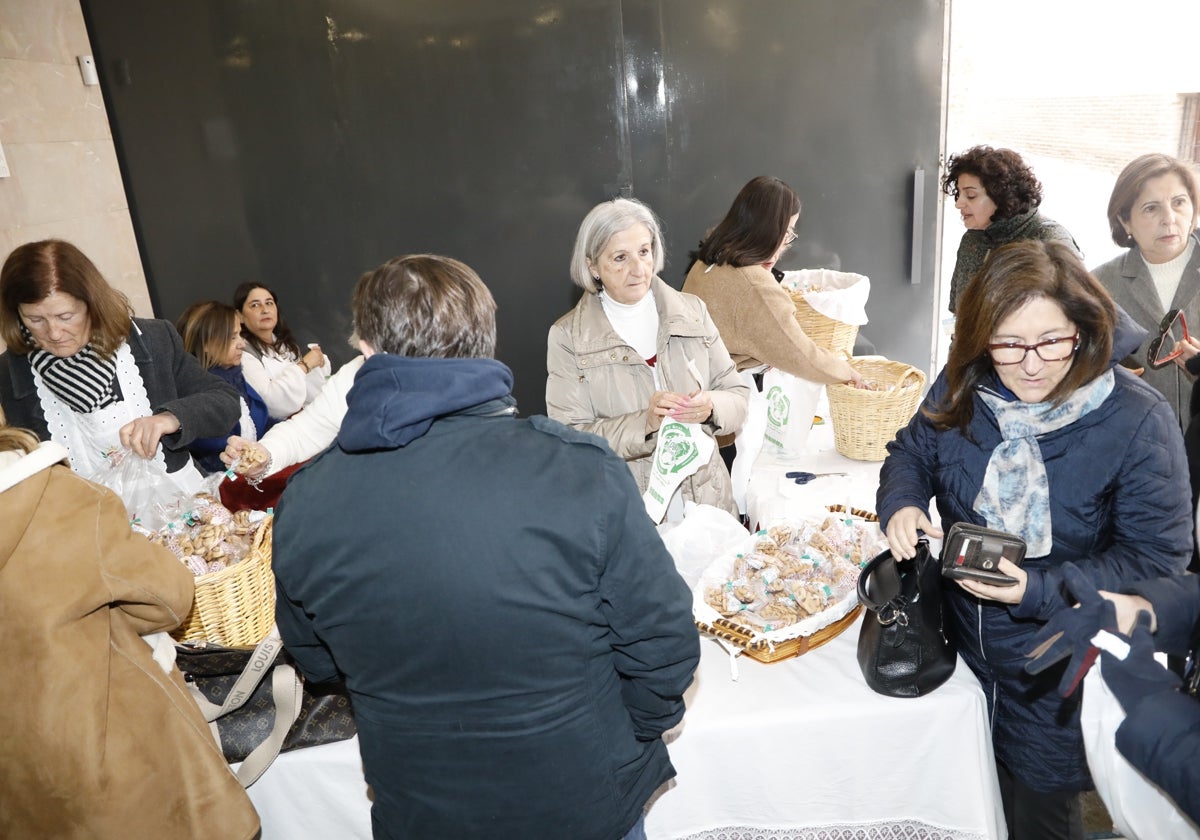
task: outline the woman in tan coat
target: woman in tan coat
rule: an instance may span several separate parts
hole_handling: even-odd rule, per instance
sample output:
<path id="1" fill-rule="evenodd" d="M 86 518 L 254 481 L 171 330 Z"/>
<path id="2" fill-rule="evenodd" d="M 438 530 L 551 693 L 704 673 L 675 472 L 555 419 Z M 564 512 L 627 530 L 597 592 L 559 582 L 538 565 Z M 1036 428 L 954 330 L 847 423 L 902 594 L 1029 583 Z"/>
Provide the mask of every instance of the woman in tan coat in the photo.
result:
<path id="1" fill-rule="evenodd" d="M 259 831 L 258 815 L 228 766 L 176 668 L 164 671 L 141 636 L 176 627 L 189 611 L 194 592 L 193 575 L 168 552 L 131 531 L 125 507 L 114 494 L 75 475 L 66 464 L 67 450 L 56 442 L 39 443 L 32 433 L 6 426 L 0 414 L 0 655 L 6 664 L 6 678 L 0 682 L 0 724 L 5 754 L 0 764 L 0 837 L 105 840 L 109 838 L 253 838 Z"/>
<path id="2" fill-rule="evenodd" d="M 745 419 L 747 391 L 702 301 L 672 289 L 657 276 L 663 265 L 660 229 L 654 214 L 643 204 L 626 198 L 597 204 L 580 225 L 571 265 L 572 280 L 586 291 L 576 306 L 553 325 L 548 336 L 546 405 L 550 417 L 570 426 L 603 436 L 630 467 L 643 493 L 647 488 L 660 425 L 668 417 L 683 423 L 699 423 L 709 436 L 735 433 Z M 668 521 L 682 516 L 682 499 L 718 506 L 736 515 L 728 473 L 715 447 L 711 459 L 680 485 L 666 514 Z"/>
<path id="3" fill-rule="evenodd" d="M 796 238 L 795 229 L 800 213 L 800 199 L 786 183 L 774 177 L 759 176 L 744 185 L 724 218 L 701 242 L 682 290 L 703 299 L 739 371 L 767 365 L 797 377 L 822 384 L 862 380 L 860 375 L 843 358 L 815 344 L 796 323 L 794 302 L 771 273 L 777 261 Z"/>

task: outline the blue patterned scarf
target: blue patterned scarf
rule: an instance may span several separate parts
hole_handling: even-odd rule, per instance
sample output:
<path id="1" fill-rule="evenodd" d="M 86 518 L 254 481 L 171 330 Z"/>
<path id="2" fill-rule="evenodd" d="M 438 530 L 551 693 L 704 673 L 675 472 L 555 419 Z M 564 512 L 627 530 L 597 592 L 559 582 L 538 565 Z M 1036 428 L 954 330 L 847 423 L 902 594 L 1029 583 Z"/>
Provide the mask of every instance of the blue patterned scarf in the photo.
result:
<path id="1" fill-rule="evenodd" d="M 974 510 L 983 516 L 987 526 L 1020 536 L 1026 541 L 1028 557 L 1041 557 L 1049 554 L 1053 544 L 1048 481 L 1037 437 L 1069 425 L 1099 407 L 1114 388 L 1114 373 L 1108 370 L 1091 382 L 1078 389 L 1063 403 L 1056 405 L 1052 402 L 1028 403 L 1018 400 L 1008 401 L 998 395 L 980 390 L 979 394 L 996 418 L 1003 440 L 992 452 L 980 491 L 973 504 Z"/>

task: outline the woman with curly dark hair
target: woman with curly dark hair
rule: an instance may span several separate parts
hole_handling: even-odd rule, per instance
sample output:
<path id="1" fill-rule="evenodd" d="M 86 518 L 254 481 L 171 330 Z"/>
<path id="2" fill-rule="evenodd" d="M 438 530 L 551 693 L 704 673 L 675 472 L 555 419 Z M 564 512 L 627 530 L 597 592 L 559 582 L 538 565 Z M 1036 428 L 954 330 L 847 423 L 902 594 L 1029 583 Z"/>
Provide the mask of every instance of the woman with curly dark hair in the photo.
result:
<path id="1" fill-rule="evenodd" d="M 1079 249 L 1070 233 L 1060 225 L 1037 212 L 1042 199 L 1042 186 L 1030 168 L 1015 151 L 980 145 L 950 158 L 947 171 L 942 180 L 943 193 L 952 197 L 967 230 L 960 243 L 951 283 L 949 311 L 955 313 L 959 295 L 972 277 L 978 272 L 990 251 L 1009 242 L 1025 239 L 1065 242 L 1078 253 Z"/>

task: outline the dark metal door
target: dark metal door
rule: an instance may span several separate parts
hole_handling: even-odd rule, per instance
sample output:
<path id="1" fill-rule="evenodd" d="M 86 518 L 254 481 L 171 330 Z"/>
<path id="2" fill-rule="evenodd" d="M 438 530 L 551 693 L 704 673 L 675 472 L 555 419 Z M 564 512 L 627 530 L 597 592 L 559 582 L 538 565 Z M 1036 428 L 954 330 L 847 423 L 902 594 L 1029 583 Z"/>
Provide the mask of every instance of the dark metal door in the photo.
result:
<path id="1" fill-rule="evenodd" d="M 805 202 L 798 243 L 783 268 L 824 265 L 869 275 L 874 283 L 866 334 L 884 354 L 926 367 L 933 319 L 933 264 L 926 258 L 917 285 L 910 284 L 913 170 L 923 166 L 932 185 L 939 153 L 944 0 L 713 0 L 565 0 L 552 4 L 530 0 L 330 0 L 214 0 L 176 4 L 144 0 L 83 2 L 157 313 L 172 319 L 195 299 L 229 299 L 239 281 L 256 278 L 277 289 L 283 312 L 303 341 L 319 340 L 339 363 L 350 357 L 348 296 L 360 273 L 401 252 L 438 252 L 458 257 L 479 271 L 499 301 L 499 357 L 514 369 L 523 414 L 543 411 L 545 332 L 577 297 L 566 270 L 577 225 L 592 204 L 622 192 L 645 199 L 665 221 L 668 260 L 663 279 L 681 286 L 685 255 L 753 174 L 774 173 L 796 187 Z M 933 255 L 935 202 L 929 199 L 920 251 Z"/>

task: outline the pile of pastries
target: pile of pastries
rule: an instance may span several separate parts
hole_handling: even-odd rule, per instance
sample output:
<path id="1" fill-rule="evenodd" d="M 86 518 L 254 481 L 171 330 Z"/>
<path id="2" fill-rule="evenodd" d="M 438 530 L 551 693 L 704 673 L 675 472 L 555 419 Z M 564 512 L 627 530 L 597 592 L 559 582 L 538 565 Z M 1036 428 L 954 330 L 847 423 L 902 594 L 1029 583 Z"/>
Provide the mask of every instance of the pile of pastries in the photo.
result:
<path id="1" fill-rule="evenodd" d="M 879 527 L 851 517 L 830 515 L 823 519 L 776 525 L 755 535 L 752 547 L 736 555 L 731 573 L 720 584 L 707 586 L 704 593 L 705 602 L 726 619 L 752 629 L 764 632 L 780 629 L 820 613 L 840 602 L 856 588 L 861 565 L 875 553 L 880 539 Z"/>
<path id="2" fill-rule="evenodd" d="M 222 570 L 245 559 L 249 554 L 255 532 L 266 517 L 265 512 L 244 510 L 232 513 L 214 497 L 208 494 L 198 494 L 193 499 L 193 504 L 159 531 L 143 532 L 151 541 L 167 548 L 197 576 Z"/>

